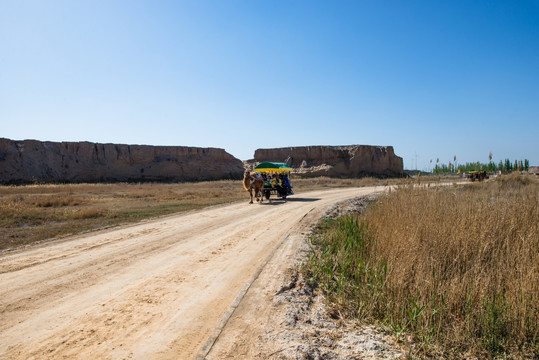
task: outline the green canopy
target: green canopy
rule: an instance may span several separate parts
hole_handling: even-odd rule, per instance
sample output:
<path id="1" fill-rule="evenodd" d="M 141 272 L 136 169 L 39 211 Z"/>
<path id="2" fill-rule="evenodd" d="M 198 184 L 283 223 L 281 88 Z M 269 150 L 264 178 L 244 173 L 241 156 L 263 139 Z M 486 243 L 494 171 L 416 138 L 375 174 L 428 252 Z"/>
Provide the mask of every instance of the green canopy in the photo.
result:
<path id="1" fill-rule="evenodd" d="M 271 162 L 262 162 L 255 167 L 254 170 L 258 172 L 275 173 L 280 173 L 291 172 L 292 168 L 287 164 L 283 163 Z"/>

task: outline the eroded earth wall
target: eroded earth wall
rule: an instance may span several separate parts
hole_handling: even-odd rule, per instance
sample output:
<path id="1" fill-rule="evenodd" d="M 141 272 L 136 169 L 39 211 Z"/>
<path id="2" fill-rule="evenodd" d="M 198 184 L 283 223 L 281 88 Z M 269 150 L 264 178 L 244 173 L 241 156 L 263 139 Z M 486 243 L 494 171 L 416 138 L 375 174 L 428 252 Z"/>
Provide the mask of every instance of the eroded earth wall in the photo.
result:
<path id="1" fill-rule="evenodd" d="M 255 162 L 271 161 L 276 162 L 284 162 L 290 165 L 294 170 L 293 172 L 306 177 L 326 176 L 333 177 L 361 177 L 365 176 L 388 177 L 403 176 L 403 159 L 395 154 L 392 146 L 349 145 L 351 146 L 313 146 L 261 149 L 256 150 L 254 157 Z"/>
<path id="2" fill-rule="evenodd" d="M 161 146 L 106 144 L 86 142 L 44 142 L 33 140 L 16 141 L 0 137 L 0 183 L 9 184 L 36 182 L 86 182 L 109 181 L 187 181 L 229 179 L 240 179 L 244 170 L 242 162 L 222 149 L 175 146 Z"/>

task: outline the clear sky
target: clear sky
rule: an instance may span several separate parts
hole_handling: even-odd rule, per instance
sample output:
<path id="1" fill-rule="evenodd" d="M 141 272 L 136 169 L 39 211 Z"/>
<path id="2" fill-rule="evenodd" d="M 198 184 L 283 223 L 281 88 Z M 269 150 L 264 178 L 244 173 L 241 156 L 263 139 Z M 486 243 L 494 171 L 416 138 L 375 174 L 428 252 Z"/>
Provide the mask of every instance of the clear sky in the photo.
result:
<path id="1" fill-rule="evenodd" d="M 498 1 L 426 1 L 204 0 L 147 1 L 53 0 L 0 0 L 0 136 L 16 140 L 77 141 L 134 144 L 220 147 L 242 160 L 251 159 L 256 148 L 314 145 L 392 145 L 407 168 L 428 169 L 430 160 L 444 162 L 488 161 L 489 151 L 495 160 L 529 158 L 531 165 L 539 165 L 539 0 Z"/>

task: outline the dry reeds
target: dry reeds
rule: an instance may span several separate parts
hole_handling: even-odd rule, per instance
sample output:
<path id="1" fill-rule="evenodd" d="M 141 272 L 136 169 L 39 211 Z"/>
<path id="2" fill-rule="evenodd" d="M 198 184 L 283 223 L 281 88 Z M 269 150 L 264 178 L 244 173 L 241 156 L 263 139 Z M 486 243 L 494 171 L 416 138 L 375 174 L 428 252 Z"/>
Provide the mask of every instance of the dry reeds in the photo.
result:
<path id="1" fill-rule="evenodd" d="M 417 188 L 405 186 L 376 202 L 361 219 L 353 216 L 338 220 L 332 225 L 326 224 L 320 236 L 313 239 L 319 250 L 313 254 L 308 268 L 311 274 L 320 280 L 333 301 L 354 316 L 379 321 L 392 328 L 397 335 L 408 334 L 414 336 L 417 353 L 464 358 L 472 354 L 479 357 L 505 354 L 512 358 L 531 357 L 538 354 L 539 318 L 539 205 L 538 184 L 526 177 L 513 176 L 484 184 L 476 184 L 462 188 Z"/>

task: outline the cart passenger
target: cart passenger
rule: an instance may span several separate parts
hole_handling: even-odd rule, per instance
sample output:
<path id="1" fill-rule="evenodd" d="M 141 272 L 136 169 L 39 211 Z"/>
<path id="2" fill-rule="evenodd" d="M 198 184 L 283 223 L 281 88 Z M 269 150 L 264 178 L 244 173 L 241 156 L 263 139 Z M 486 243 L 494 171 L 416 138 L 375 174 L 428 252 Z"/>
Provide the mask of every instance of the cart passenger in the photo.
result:
<path id="1" fill-rule="evenodd" d="M 275 175 L 273 180 L 272 181 L 272 182 L 274 186 L 277 190 L 279 194 L 283 197 L 284 197 L 287 195 L 287 191 L 282 185 L 282 175 Z"/>
<path id="2" fill-rule="evenodd" d="M 290 183 L 289 179 L 287 175 L 284 175 L 282 178 L 282 185 L 285 190 L 287 194 L 292 194 L 292 187 Z"/>

